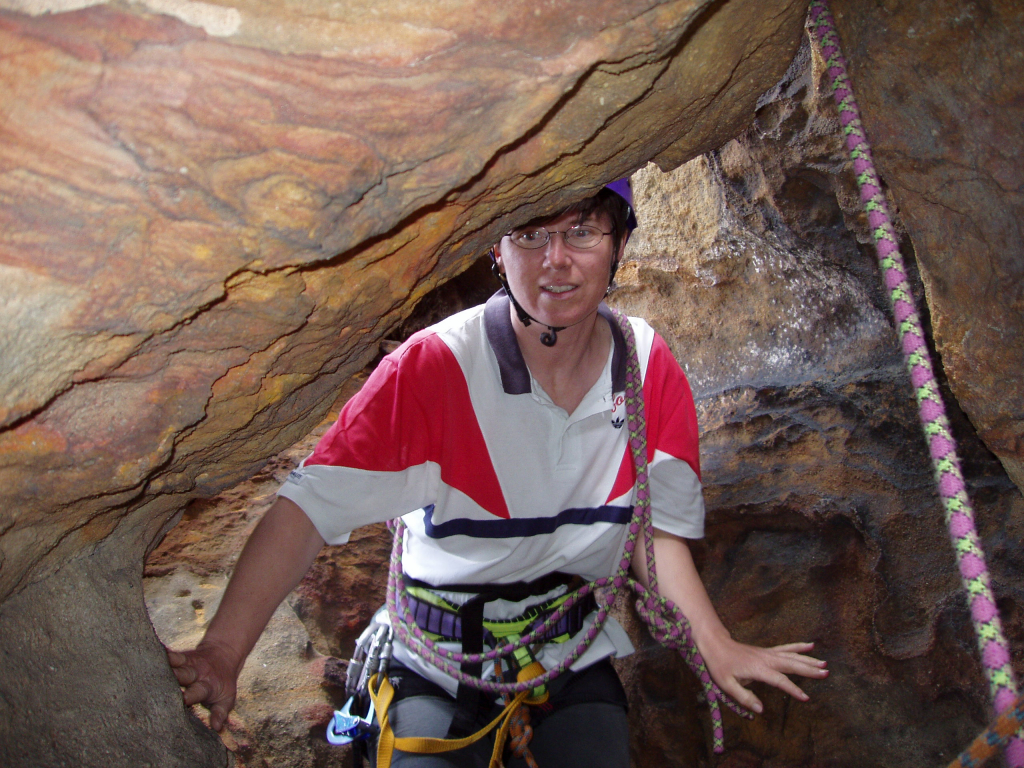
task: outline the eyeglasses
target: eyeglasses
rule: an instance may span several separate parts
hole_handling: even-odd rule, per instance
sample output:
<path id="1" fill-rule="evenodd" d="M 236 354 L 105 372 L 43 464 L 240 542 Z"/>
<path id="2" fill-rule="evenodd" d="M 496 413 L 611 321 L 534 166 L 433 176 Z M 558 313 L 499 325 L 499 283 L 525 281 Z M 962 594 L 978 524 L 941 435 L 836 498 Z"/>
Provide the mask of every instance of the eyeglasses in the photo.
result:
<path id="1" fill-rule="evenodd" d="M 541 226 L 527 227 L 510 231 L 509 236 L 514 244 L 521 248 L 533 250 L 542 248 L 549 243 L 552 234 L 561 234 L 566 245 L 576 249 L 590 249 L 596 247 L 609 232 L 603 232 L 593 226 L 584 224 L 575 226 L 563 231 L 550 231 Z"/>

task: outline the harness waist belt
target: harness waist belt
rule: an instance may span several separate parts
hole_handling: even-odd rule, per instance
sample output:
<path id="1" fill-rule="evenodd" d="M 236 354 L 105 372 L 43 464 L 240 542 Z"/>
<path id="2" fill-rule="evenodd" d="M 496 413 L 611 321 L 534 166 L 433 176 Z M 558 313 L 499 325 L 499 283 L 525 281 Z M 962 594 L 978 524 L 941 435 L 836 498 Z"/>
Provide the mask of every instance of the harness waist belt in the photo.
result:
<path id="1" fill-rule="evenodd" d="M 435 636 L 437 640 L 462 642 L 462 618 L 458 611 L 430 603 L 414 595 L 408 594 L 409 608 L 419 628 Z M 487 645 L 496 646 L 498 640 L 511 634 L 525 636 L 541 625 L 544 621 L 565 599 L 560 597 L 533 607 L 521 616 L 506 620 L 483 620 L 484 640 Z M 550 628 L 537 638 L 537 642 L 564 642 L 583 629 L 585 617 L 597 607 L 592 593 L 577 602 Z"/>

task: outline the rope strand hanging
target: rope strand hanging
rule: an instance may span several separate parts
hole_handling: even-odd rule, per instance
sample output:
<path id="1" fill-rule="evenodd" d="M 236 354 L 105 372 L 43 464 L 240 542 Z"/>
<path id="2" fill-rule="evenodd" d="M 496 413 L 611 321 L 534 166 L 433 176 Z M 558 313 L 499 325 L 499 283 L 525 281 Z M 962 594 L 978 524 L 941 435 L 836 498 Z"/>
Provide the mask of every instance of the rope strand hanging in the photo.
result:
<path id="1" fill-rule="evenodd" d="M 978 736 L 966 750 L 955 760 L 949 764 L 948 768 L 977 768 L 990 758 L 995 755 L 998 750 L 1019 732 L 1024 724 L 1024 696 L 1017 699 L 1013 706 L 1005 710 L 987 730 Z"/>
<path id="2" fill-rule="evenodd" d="M 917 312 L 879 178 L 875 170 L 870 148 L 863 129 L 832 17 L 824 0 L 812 0 L 809 11 L 809 25 L 817 37 L 825 60 L 840 121 L 872 232 L 885 286 L 888 290 L 906 363 L 918 402 L 920 419 L 928 442 L 936 481 L 964 587 L 967 593 L 982 663 L 997 715 L 1013 706 L 1017 698 L 1017 689 L 1011 664 L 1010 652 L 991 588 L 991 580 L 975 525 L 973 508 L 967 494 L 956 446 L 939 390 L 920 318 Z M 1024 742 L 1013 737 L 1006 748 L 1007 761 L 1011 768 L 1024 767 Z"/>

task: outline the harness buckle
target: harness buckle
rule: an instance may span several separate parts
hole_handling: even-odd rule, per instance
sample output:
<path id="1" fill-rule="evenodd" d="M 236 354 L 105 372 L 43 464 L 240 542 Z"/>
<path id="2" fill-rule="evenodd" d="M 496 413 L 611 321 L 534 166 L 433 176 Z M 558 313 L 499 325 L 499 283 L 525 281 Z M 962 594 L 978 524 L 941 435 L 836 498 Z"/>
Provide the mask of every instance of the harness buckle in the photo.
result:
<path id="1" fill-rule="evenodd" d="M 505 660 L 516 682 L 525 682 L 541 676 L 546 672 L 545 668 L 536 658 L 529 646 L 524 645 L 519 647 L 510 655 Z M 546 684 L 542 684 L 530 690 L 530 695 L 522 703 L 535 706 L 545 703 L 549 697 L 549 692 Z M 509 634 L 504 638 L 514 642 L 520 640 L 520 634 Z"/>

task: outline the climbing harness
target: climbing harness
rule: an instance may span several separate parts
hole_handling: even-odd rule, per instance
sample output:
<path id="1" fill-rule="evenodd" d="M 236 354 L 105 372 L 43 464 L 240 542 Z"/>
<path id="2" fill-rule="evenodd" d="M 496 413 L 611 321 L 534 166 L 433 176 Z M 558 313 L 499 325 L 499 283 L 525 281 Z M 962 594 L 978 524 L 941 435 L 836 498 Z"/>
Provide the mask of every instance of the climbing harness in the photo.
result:
<path id="1" fill-rule="evenodd" d="M 562 586 L 582 584 L 582 578 L 553 574 L 527 585 L 502 585 L 500 594 L 495 594 L 495 585 L 465 585 L 455 590 L 446 585 L 444 590 L 474 593 L 475 597 L 460 606 L 449 601 L 424 586 L 409 586 L 410 579 L 406 579 L 410 613 L 414 616 L 416 624 L 433 642 L 457 642 L 462 644 L 463 652 L 482 651 L 485 644 L 494 647 L 500 642 L 515 642 L 541 625 L 546 617 L 568 600 L 567 594 L 550 598 L 529 608 L 522 614 L 511 619 L 491 620 L 483 618 L 483 604 L 498 598 L 520 600 L 525 596 L 550 593 L 552 583 Z M 537 634 L 536 643 L 565 643 L 583 628 L 585 619 L 597 606 L 591 594 L 574 604 L 562 618 L 547 630 Z M 536 669 L 540 666 L 529 645 L 520 645 L 505 661 L 516 674 L 528 668 Z M 456 694 L 464 709 L 475 708 L 477 691 L 463 688 Z M 547 700 L 546 685 L 535 688 L 526 703 L 533 705 Z"/>
<path id="2" fill-rule="evenodd" d="M 390 725 L 388 710 L 394 695 L 394 689 L 386 676 L 380 679 L 375 674 L 369 682 L 369 693 L 377 710 L 380 726 L 380 735 L 377 752 L 377 768 L 389 768 L 394 749 L 409 752 L 433 754 L 457 750 L 471 745 L 497 728 L 498 732 L 488 768 L 502 768 L 501 756 L 510 727 L 513 713 L 528 696 L 529 690 L 518 693 L 498 716 L 481 730 L 467 737 L 455 739 L 447 739 L 420 737 L 396 737 Z"/>
<path id="3" fill-rule="evenodd" d="M 412 587 L 407 577 L 407 593 L 409 597 L 409 608 L 417 625 L 434 641 L 462 642 L 466 605 L 451 602 L 420 583 Z M 514 618 L 498 620 L 481 619 L 484 643 L 493 644 L 496 639 L 525 634 L 539 626 L 547 615 L 561 606 L 568 599 L 568 595 L 561 595 L 544 601 L 528 608 L 525 612 Z M 577 602 L 569 612 L 539 637 L 538 642 L 551 643 L 565 642 L 582 629 L 584 617 L 596 606 L 591 595 L 590 599 Z M 490 589 L 490 585 L 474 585 L 468 588 L 453 590 L 446 585 L 444 591 L 471 591 L 478 594 Z M 583 579 L 571 577 L 565 580 L 557 579 L 548 580 L 539 588 L 545 592 L 550 592 L 545 586 L 560 581 L 581 584 Z"/>
<path id="4" fill-rule="evenodd" d="M 969 602 L 984 671 L 988 679 L 996 714 L 1013 706 L 1017 696 L 1009 646 L 1004 635 L 980 541 L 975 525 L 973 508 L 967 494 L 956 447 L 934 372 L 920 318 L 917 312 L 879 178 L 875 170 L 832 17 L 824 0 L 812 0 L 809 11 L 809 24 L 816 34 L 827 66 L 840 121 L 872 232 L 885 286 L 888 290 L 908 370 L 916 393 L 920 418 L 928 443 L 938 490 L 944 506 L 946 521 Z M 1010 768 L 1024 767 L 1024 742 L 1014 737 L 1005 750 Z"/>
<path id="5" fill-rule="evenodd" d="M 540 625 L 549 614 L 567 601 L 567 594 L 545 599 L 512 619 L 495 620 L 483 619 L 483 605 L 493 599 L 523 600 L 531 595 L 547 595 L 556 587 L 578 586 L 583 583 L 581 577 L 552 574 L 532 582 L 498 585 L 444 585 L 445 592 L 465 592 L 475 595 L 469 602 L 460 605 L 443 597 L 418 580 L 406 578 L 410 610 L 419 628 L 435 642 L 460 642 L 464 649 L 515 641 Z M 391 628 L 375 619 L 360 636 L 348 667 L 345 690 L 348 698 L 342 709 L 335 712 L 327 728 L 327 741 L 336 745 L 367 741 L 377 736 L 390 723 L 374 723 L 374 716 L 393 702 L 395 695 L 382 685 L 389 669 L 393 640 Z M 566 643 L 584 627 L 586 618 L 596 606 L 593 596 L 577 601 L 560 620 L 538 635 L 538 643 Z M 514 752 L 529 755 L 529 715 L 519 703 L 510 708 L 511 696 L 505 702 Z M 513 680 L 528 680 L 545 672 L 529 645 L 520 645 L 506 661 Z M 459 690 L 459 713 L 477 711 L 477 690 Z M 549 700 L 546 686 L 537 686 L 522 702 L 533 707 Z M 490 730 L 486 728 L 473 738 L 459 742 L 464 746 L 484 736 Z M 415 747 L 424 743 L 398 741 L 400 749 L 403 743 Z M 362 754 L 355 753 L 358 765 Z"/>

